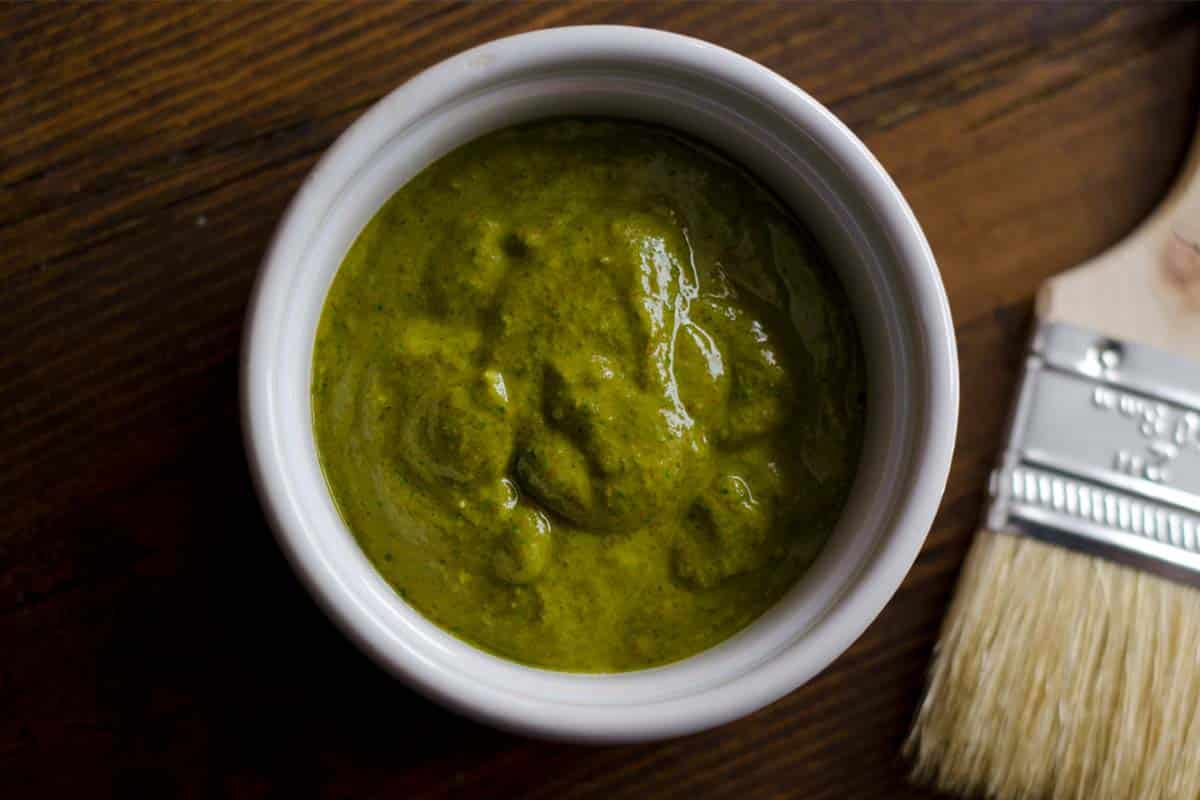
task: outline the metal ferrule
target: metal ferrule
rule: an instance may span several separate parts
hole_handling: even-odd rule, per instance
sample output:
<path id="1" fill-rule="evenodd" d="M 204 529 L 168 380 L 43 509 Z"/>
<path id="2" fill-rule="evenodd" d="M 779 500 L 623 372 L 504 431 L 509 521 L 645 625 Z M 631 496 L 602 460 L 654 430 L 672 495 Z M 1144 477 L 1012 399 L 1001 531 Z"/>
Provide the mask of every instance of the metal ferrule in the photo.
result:
<path id="1" fill-rule="evenodd" d="M 1041 323 L 1035 331 L 1010 426 L 1008 444 L 992 477 L 986 523 L 992 531 L 1019 533 L 1120 561 L 1178 580 L 1200 585 L 1200 365 L 1146 346 L 1116 340 L 1086 329 L 1059 323 Z"/>

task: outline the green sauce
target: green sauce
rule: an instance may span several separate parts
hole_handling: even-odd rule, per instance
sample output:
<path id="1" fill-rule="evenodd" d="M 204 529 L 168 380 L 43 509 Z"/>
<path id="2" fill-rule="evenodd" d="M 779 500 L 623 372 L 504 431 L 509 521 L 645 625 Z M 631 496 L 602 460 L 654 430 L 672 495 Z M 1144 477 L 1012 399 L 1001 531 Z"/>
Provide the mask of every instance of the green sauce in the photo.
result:
<path id="1" fill-rule="evenodd" d="M 372 563 L 403 598 L 436 624 L 494 653 L 540 667 L 593 672 L 631 670 L 681 659 L 716 644 L 753 621 L 783 594 L 813 560 L 836 521 L 856 470 L 864 417 L 863 361 L 844 293 L 807 235 L 767 192 L 739 169 L 707 149 L 666 130 L 613 120 L 557 120 L 500 131 L 466 145 L 427 168 L 394 195 L 358 236 L 332 284 L 317 333 L 313 366 L 314 425 L 321 462 L 337 507 Z"/>

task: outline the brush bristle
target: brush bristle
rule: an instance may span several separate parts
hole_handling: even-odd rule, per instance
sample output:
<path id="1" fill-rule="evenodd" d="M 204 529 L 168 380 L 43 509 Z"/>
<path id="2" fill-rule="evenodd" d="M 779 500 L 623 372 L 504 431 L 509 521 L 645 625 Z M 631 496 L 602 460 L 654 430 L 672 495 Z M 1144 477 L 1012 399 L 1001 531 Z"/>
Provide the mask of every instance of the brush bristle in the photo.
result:
<path id="1" fill-rule="evenodd" d="M 1031 798 L 1135 798 L 1139 800 L 1200 799 L 1200 591 L 1143 572 L 1024 537 L 982 531 L 973 544 L 935 652 L 928 688 L 904 751 L 914 762 L 914 779 L 951 792 L 1012 800 Z"/>

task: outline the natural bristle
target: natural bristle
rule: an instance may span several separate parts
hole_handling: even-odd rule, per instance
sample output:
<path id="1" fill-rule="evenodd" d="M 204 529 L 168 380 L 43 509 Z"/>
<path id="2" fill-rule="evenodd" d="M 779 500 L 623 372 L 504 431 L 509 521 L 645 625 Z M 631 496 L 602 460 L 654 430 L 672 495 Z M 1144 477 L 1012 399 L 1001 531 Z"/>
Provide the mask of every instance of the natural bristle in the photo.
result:
<path id="1" fill-rule="evenodd" d="M 1200 799 L 1200 591 L 1143 572 L 1023 537 L 982 531 L 972 546 L 936 650 L 927 691 L 904 751 L 914 762 L 914 778 L 949 791 L 1012 800 L 1028 798 L 1127 798 L 1141 800 Z"/>

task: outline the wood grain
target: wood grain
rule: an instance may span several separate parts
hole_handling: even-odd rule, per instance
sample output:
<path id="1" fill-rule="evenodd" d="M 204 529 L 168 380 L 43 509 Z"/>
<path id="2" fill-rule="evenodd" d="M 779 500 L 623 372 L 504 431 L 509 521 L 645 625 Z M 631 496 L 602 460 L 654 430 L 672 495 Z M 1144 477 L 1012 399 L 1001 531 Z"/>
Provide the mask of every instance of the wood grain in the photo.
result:
<path id="1" fill-rule="evenodd" d="M 844 6 L 688 3 L 600 4 L 11 5 L 0 7 L 0 629 L 0 797 L 133 796 L 528 798 L 756 797 L 856 798 L 930 796 L 906 784 L 897 751 L 915 706 L 937 628 L 978 514 L 985 478 L 1001 435 L 1037 285 L 1118 240 L 1154 205 L 1183 159 L 1196 107 L 1199 15 L 1189 6 Z M 813 93 L 867 141 L 907 194 L 939 258 L 957 323 L 964 381 L 959 443 L 945 502 L 924 551 L 896 598 L 855 646 L 813 683 L 747 720 L 687 739 L 648 746 L 590 749 L 525 741 L 468 723 L 410 693 L 370 664 L 324 620 L 279 558 L 253 496 L 239 443 L 235 361 L 248 290 L 272 227 L 317 155 L 368 105 L 422 68 L 489 37 L 583 21 L 640 24 L 701 36 L 755 58 Z"/>

